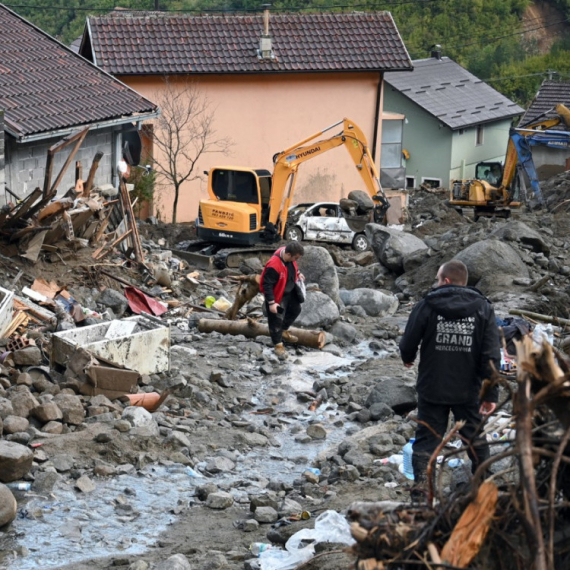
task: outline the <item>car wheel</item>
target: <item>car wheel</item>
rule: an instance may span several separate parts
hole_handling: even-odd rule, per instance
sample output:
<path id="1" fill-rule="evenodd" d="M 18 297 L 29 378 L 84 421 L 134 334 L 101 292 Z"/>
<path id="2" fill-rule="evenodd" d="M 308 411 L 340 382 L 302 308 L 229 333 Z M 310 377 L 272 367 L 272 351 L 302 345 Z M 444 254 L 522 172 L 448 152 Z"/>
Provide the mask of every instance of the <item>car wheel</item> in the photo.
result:
<path id="1" fill-rule="evenodd" d="M 289 241 L 299 241 L 299 242 L 303 240 L 303 233 L 301 229 L 297 226 L 292 226 L 287 229 L 285 233 L 285 239 Z"/>
<path id="2" fill-rule="evenodd" d="M 365 234 L 357 234 L 354 238 L 352 244 L 352 248 L 356 251 L 361 252 L 369 250 L 369 242 Z"/>

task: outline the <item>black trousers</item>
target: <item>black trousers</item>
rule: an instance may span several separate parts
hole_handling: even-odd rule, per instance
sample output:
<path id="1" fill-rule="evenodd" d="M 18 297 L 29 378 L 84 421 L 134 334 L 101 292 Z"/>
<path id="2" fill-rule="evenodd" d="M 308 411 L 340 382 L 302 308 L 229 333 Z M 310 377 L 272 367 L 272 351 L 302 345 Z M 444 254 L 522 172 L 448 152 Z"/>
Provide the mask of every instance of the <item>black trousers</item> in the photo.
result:
<path id="1" fill-rule="evenodd" d="M 267 315 L 269 332 L 274 345 L 282 343 L 282 332 L 289 329 L 301 312 L 302 307 L 295 290 L 293 290 L 289 293 L 284 295 L 279 305 L 283 308 L 283 312 L 273 313 L 270 310 L 266 302 L 265 307 Z"/>
<path id="2" fill-rule="evenodd" d="M 425 422 L 439 435 L 437 436 L 424 425 L 418 423 L 413 449 L 412 462 L 415 480 L 421 483 L 424 479 L 429 459 L 441 441 L 447 429 L 450 410 L 452 412 L 456 421 L 465 420 L 466 424 L 460 431 L 461 435 L 468 440 L 469 446 L 467 450 L 468 455 L 472 462 L 472 472 L 474 473 L 480 463 L 489 458 L 489 450 L 486 440 L 478 436 L 477 429 L 480 424 L 482 417 L 479 411 L 480 406 L 478 402 L 450 405 L 436 404 L 419 399 L 418 404 L 418 420 Z"/>

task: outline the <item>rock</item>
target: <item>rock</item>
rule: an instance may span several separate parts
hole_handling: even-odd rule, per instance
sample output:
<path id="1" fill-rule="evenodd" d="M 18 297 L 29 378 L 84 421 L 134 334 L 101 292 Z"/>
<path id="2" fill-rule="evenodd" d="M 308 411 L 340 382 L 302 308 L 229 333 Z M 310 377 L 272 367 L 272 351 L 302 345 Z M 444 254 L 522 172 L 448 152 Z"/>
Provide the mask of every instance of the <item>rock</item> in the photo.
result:
<path id="1" fill-rule="evenodd" d="M 509 242 L 519 242 L 523 244 L 530 245 L 533 251 L 544 253 L 547 257 L 550 253 L 550 246 L 544 240 L 540 234 L 521 221 L 515 220 L 508 220 L 493 231 L 489 236 L 496 236 L 499 240 Z"/>
<path id="2" fill-rule="evenodd" d="M 228 458 L 219 456 L 212 458 L 208 461 L 206 465 L 205 470 L 212 474 L 221 473 L 226 473 L 231 471 L 235 468 L 236 464 Z"/>
<path id="3" fill-rule="evenodd" d="M 240 433 L 238 436 L 241 441 L 245 444 L 251 447 L 262 446 L 266 446 L 270 443 L 267 437 L 261 434 L 255 433 Z"/>
<path id="4" fill-rule="evenodd" d="M 355 327 L 347 323 L 338 321 L 328 330 L 331 334 L 340 339 L 350 343 L 354 342 L 358 334 L 358 332 Z"/>
<path id="5" fill-rule="evenodd" d="M 399 302 L 395 296 L 385 294 L 377 290 L 362 288 L 351 290 L 340 290 L 340 298 L 346 306 L 351 306 L 356 305 L 362 307 L 368 316 L 376 316 L 383 317 L 394 314 L 398 308 Z"/>
<path id="6" fill-rule="evenodd" d="M 241 530 L 244 532 L 253 532 L 259 529 L 259 522 L 254 519 L 248 519 L 244 521 L 242 527 L 241 525 Z"/>
<path id="7" fill-rule="evenodd" d="M 353 449 L 344 455 L 343 459 L 347 464 L 355 466 L 361 472 L 372 465 L 373 460 L 371 454 L 363 453 L 357 449 Z"/>
<path id="8" fill-rule="evenodd" d="M 205 501 L 209 495 L 218 491 L 218 487 L 213 483 L 207 483 L 197 487 L 196 490 L 196 495 L 200 501 Z"/>
<path id="9" fill-rule="evenodd" d="M 302 473 L 302 474 L 305 479 L 310 483 L 316 484 L 320 481 L 319 475 L 318 475 L 312 471 L 308 470 L 307 470 Z"/>
<path id="10" fill-rule="evenodd" d="M 119 292 L 115 290 L 107 288 L 101 293 L 97 299 L 97 303 L 105 308 L 109 307 L 117 317 L 119 319 L 123 316 L 127 309 L 128 305 L 127 299 Z"/>
<path id="11" fill-rule="evenodd" d="M 62 412 L 62 418 L 64 423 L 74 425 L 80 425 L 85 420 L 85 411 L 80 397 L 72 394 L 63 394 L 59 393 L 54 397 L 54 401 Z"/>
<path id="12" fill-rule="evenodd" d="M 24 386 L 19 386 L 17 391 L 12 394 L 10 398 L 13 410 L 13 414 L 19 416 L 26 418 L 29 416 L 31 410 L 39 406 L 39 402 L 37 400 L 31 393 L 28 388 Z"/>
<path id="13" fill-rule="evenodd" d="M 53 466 L 57 472 L 66 472 L 71 470 L 74 466 L 74 459 L 72 455 L 66 454 L 59 454 L 51 457 L 51 462 Z"/>
<path id="14" fill-rule="evenodd" d="M 11 401 L 6 398 L 4 398 L 0 397 L 0 418 L 4 419 L 9 416 L 14 415 L 14 409 L 12 404 Z"/>
<path id="15" fill-rule="evenodd" d="M 191 442 L 187 435 L 177 430 L 173 430 L 164 441 L 165 445 L 169 445 L 173 447 L 180 448 L 184 447 L 189 448 L 191 447 Z"/>
<path id="16" fill-rule="evenodd" d="M 389 405 L 384 402 L 378 402 L 371 405 L 369 409 L 370 415 L 370 419 L 374 421 L 383 421 L 388 419 L 394 415 L 394 411 Z"/>
<path id="17" fill-rule="evenodd" d="M 25 385 L 29 387 L 33 386 L 33 380 L 30 374 L 24 373 L 20 373 L 22 374 L 19 374 L 16 380 L 16 384 L 19 385 Z"/>
<path id="18" fill-rule="evenodd" d="M 257 508 L 269 506 L 278 511 L 278 501 L 276 496 L 272 493 L 265 493 L 267 494 L 251 496 L 250 501 L 250 511 L 254 512 Z"/>
<path id="19" fill-rule="evenodd" d="M 61 434 L 63 433 L 63 429 L 64 427 L 62 423 L 57 421 L 50 421 L 44 425 L 41 430 L 43 433 L 56 434 Z"/>
<path id="20" fill-rule="evenodd" d="M 18 416 L 12 416 L 14 415 L 5 417 L 3 423 L 3 427 L 4 433 L 8 434 L 12 434 L 25 431 L 29 425 L 29 421 L 25 418 Z"/>
<path id="21" fill-rule="evenodd" d="M 324 427 L 320 424 L 312 424 L 307 427 L 306 432 L 312 439 L 326 439 L 327 433 Z"/>
<path id="22" fill-rule="evenodd" d="M 60 420 L 63 418 L 63 414 L 55 402 L 47 402 L 36 407 L 31 410 L 31 415 L 35 417 L 39 420 L 44 423 L 49 422 L 55 420 Z"/>
<path id="23" fill-rule="evenodd" d="M 219 510 L 227 509 L 232 506 L 233 502 L 233 498 L 231 494 L 226 492 L 218 491 L 213 493 L 209 494 L 206 500 L 206 506 L 212 509 Z"/>
<path id="24" fill-rule="evenodd" d="M 18 443 L 7 441 L 0 441 L 0 482 L 7 483 L 20 479 L 29 472 L 32 466 L 33 458 L 33 454 L 30 449 Z"/>
<path id="25" fill-rule="evenodd" d="M 376 257 L 380 263 L 395 273 L 399 275 L 403 273 L 404 269 L 403 265 L 404 257 L 418 250 L 427 250 L 428 246 L 419 238 L 411 234 L 377 224 L 367 224 L 366 229 L 366 234 Z"/>
<path id="26" fill-rule="evenodd" d="M 87 475 L 84 475 L 77 479 L 75 483 L 75 487 L 79 490 L 84 493 L 88 493 L 93 492 L 96 488 L 96 486 Z"/>
<path id="27" fill-rule="evenodd" d="M 122 419 L 128 420 L 135 429 L 141 429 L 151 435 L 159 435 L 159 428 L 157 424 L 154 420 L 151 413 L 142 407 L 134 406 L 129 406 L 124 409 L 122 415 Z"/>
<path id="28" fill-rule="evenodd" d="M 496 276 L 529 277 L 529 273 L 526 265 L 522 260 L 518 253 L 508 244 L 497 240 L 491 240 L 487 239 L 473 244 L 462 251 L 453 258 L 461 261 L 467 266 L 469 274 L 468 285 L 475 285 L 485 276 Z"/>
<path id="29" fill-rule="evenodd" d="M 36 472 L 34 481 L 32 484 L 32 490 L 39 494 L 44 494 L 51 493 L 57 483 L 61 480 L 61 476 L 59 474 L 52 471 L 43 471 L 41 472 Z"/>
<path id="30" fill-rule="evenodd" d="M 371 251 L 366 251 L 360 253 L 354 257 L 354 261 L 357 265 L 364 266 L 368 265 L 375 262 L 376 260 L 374 253 Z"/>
<path id="31" fill-rule="evenodd" d="M 332 258 L 328 251 L 323 247 L 311 246 L 304 246 L 304 254 L 298 263 L 299 271 L 304 274 L 306 283 L 316 283 L 321 291 L 333 300 L 336 305 L 340 304 L 339 291 L 339 284 L 337 272 Z"/>
<path id="32" fill-rule="evenodd" d="M 370 408 L 374 404 L 383 403 L 390 407 L 396 414 L 402 414 L 410 411 L 416 407 L 417 403 L 417 396 L 415 387 L 407 385 L 403 380 L 395 378 L 386 378 L 379 381 L 368 396 L 365 403 L 366 407 Z"/>
<path id="33" fill-rule="evenodd" d="M 337 321 L 340 315 L 338 307 L 334 300 L 324 293 L 319 291 L 314 291 L 308 290 L 305 302 L 302 305 L 302 310 L 300 315 L 295 322 L 294 326 L 309 328 L 328 327 Z"/>
<path id="34" fill-rule="evenodd" d="M 155 570 L 192 570 L 192 566 L 186 557 L 182 554 L 176 554 L 171 556 L 166 560 L 156 565 Z"/>
<path id="35" fill-rule="evenodd" d="M 272 523 L 278 520 L 279 517 L 277 511 L 273 508 L 269 506 L 262 506 L 255 509 L 254 516 L 255 520 L 261 523 Z"/>
<path id="36" fill-rule="evenodd" d="M 40 350 L 37 346 L 30 346 L 14 351 L 11 355 L 14 361 L 17 366 L 34 366 L 42 364 L 42 354 Z"/>
<path id="37" fill-rule="evenodd" d="M 0 483 L 0 528 L 14 520 L 17 513 L 17 503 L 10 489 L 4 485 Z"/>
<path id="38" fill-rule="evenodd" d="M 282 517 L 300 513 L 303 511 L 302 505 L 296 501 L 288 497 L 286 497 L 281 503 L 278 510 L 279 517 Z"/>

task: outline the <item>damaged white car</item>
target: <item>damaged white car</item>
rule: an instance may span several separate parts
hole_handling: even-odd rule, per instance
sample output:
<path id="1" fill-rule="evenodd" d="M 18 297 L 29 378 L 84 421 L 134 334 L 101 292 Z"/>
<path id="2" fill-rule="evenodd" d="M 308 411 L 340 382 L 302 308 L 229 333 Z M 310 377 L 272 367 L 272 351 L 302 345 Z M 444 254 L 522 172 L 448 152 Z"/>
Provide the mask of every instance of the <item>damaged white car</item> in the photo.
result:
<path id="1" fill-rule="evenodd" d="M 289 241 L 297 241 L 308 240 L 351 245 L 354 250 L 361 252 L 369 249 L 369 242 L 364 232 L 355 232 L 350 229 L 346 220 L 341 214 L 341 210 L 338 203 L 332 202 L 320 202 L 318 203 L 304 203 L 289 208 L 285 235 L 285 239 Z"/>

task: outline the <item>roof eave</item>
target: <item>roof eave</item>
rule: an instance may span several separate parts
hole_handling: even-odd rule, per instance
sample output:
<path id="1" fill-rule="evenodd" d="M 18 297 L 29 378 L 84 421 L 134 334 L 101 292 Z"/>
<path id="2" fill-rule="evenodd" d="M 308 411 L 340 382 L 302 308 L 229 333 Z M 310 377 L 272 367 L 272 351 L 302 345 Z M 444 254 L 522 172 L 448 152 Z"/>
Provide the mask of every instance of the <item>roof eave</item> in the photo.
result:
<path id="1" fill-rule="evenodd" d="M 76 131 L 81 128 L 89 127 L 91 131 L 113 126 L 118 126 L 124 124 L 149 120 L 156 118 L 160 115 L 160 109 L 154 111 L 149 113 L 143 113 L 135 115 L 125 116 L 120 118 L 78 125 L 55 130 L 29 134 L 27 135 L 15 131 L 8 126 L 9 121 L 6 121 L 6 131 L 20 143 L 25 143 L 39 141 L 47 139 L 66 136 L 71 133 Z"/>

